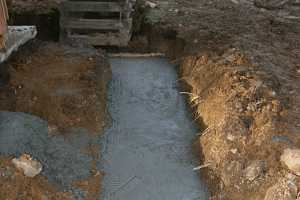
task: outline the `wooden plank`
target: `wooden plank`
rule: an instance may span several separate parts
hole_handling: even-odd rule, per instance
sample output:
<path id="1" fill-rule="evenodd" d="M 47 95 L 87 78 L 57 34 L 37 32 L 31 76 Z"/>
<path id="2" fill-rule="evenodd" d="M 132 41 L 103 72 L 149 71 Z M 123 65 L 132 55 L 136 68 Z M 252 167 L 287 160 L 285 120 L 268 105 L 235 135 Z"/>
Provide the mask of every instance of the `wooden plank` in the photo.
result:
<path id="1" fill-rule="evenodd" d="M 67 1 L 63 3 L 63 5 L 64 9 L 69 12 L 121 12 L 122 9 L 121 8 L 119 3 L 117 2 L 97 2 L 87 1 L 83 1 L 73 2 Z"/>
<path id="2" fill-rule="evenodd" d="M 7 35 L 6 36 L 7 28 L 7 23 L 8 15 L 6 3 L 6 0 L 0 0 L 0 50 L 2 50 L 6 47 L 6 43 Z"/>
<path id="3" fill-rule="evenodd" d="M 67 20 L 63 20 L 62 24 L 64 28 L 75 29 L 79 29 L 98 30 L 118 30 L 123 27 L 122 26 L 122 25 L 119 20 L 120 19 L 114 20 L 116 19 L 71 19 Z"/>
<path id="4" fill-rule="evenodd" d="M 120 37 L 120 35 L 118 34 L 98 34 L 95 36 L 83 35 L 79 35 L 73 34 L 68 36 L 69 39 L 73 39 L 88 43 L 89 44 L 96 46 L 125 46 L 128 44 L 129 40 L 128 38 L 124 37 Z"/>

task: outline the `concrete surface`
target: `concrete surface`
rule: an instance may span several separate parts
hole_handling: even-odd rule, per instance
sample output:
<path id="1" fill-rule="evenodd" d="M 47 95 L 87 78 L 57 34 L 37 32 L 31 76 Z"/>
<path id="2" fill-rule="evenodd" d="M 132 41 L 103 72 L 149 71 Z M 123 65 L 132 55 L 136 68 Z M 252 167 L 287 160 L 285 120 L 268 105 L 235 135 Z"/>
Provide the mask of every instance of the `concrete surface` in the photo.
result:
<path id="1" fill-rule="evenodd" d="M 75 190 L 71 187 L 71 183 L 75 180 L 87 179 L 91 174 L 90 170 L 92 169 L 91 162 L 92 158 L 86 154 L 83 153 L 86 148 L 93 142 L 87 132 L 83 130 L 74 130 L 68 141 L 62 136 L 51 137 L 48 133 L 48 124 L 40 118 L 27 114 L 22 113 L 0 112 L 0 155 L 18 157 L 23 154 L 26 153 L 30 155 L 42 163 L 43 167 L 42 175 L 46 176 L 50 182 L 58 186 L 62 190 Z M 84 199 L 78 197 L 77 199 Z"/>
<path id="2" fill-rule="evenodd" d="M 1 50 L 0 53 L 0 63 L 1 63 L 8 59 L 11 54 L 15 51 L 17 51 L 19 47 L 23 45 L 30 40 L 36 37 L 37 33 L 37 30 L 35 26 L 8 26 L 8 32 L 7 36 L 6 49 L 2 52 Z"/>
<path id="3" fill-rule="evenodd" d="M 105 174 L 103 182 L 103 200 L 201 200 L 208 199 L 207 189 L 201 181 L 197 173 L 192 170 L 197 164 L 197 158 L 194 157 L 192 151 L 192 143 L 195 138 L 198 131 L 193 121 L 187 114 L 187 110 L 185 102 L 177 87 L 177 76 L 175 68 L 168 63 L 166 59 L 156 58 L 146 58 L 140 59 L 130 58 L 113 58 L 111 62 L 113 75 L 109 90 L 109 110 L 112 120 L 112 124 L 103 137 L 101 154 L 102 160 L 99 164 L 100 169 L 104 171 Z"/>

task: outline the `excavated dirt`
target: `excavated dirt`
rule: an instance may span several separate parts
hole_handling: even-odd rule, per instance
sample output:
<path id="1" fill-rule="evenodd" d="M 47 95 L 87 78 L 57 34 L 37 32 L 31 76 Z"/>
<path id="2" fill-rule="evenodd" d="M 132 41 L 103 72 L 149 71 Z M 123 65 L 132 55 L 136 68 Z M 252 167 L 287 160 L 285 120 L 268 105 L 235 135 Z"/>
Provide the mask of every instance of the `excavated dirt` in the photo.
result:
<path id="1" fill-rule="evenodd" d="M 10 200 L 19 199 L 25 200 L 30 199 L 42 200 L 47 199 L 63 200 L 67 199 L 90 200 L 95 199 L 100 196 L 102 174 L 97 170 L 96 165 L 99 156 L 95 150 L 100 148 L 98 142 L 106 120 L 106 85 L 111 76 L 109 66 L 101 52 L 91 47 L 76 47 L 55 43 L 34 41 L 33 43 L 24 47 L 6 63 L 2 67 L 2 83 L 0 95 L 0 139 L 0 155 L 5 157 L 0 158 L 1 167 L 10 175 L 2 174 L 0 178 L 0 199 L 6 199 Z M 15 170 L 11 165 L 11 157 L 17 157 L 24 153 L 28 153 L 41 162 L 43 166 L 42 175 L 32 179 L 25 177 L 18 172 L 14 176 Z"/>
<path id="2" fill-rule="evenodd" d="M 102 55 L 95 50 L 87 48 L 78 48 L 52 43 L 35 43 L 27 50 L 14 57 L 7 65 L 9 77 L 9 83 L 1 90 L 5 90 L 1 93 L 0 110 L 29 113 L 38 116 L 48 121 L 50 129 L 64 132 L 72 128 L 77 127 L 85 128 L 94 133 L 100 133 L 105 125 L 106 101 L 106 82 L 109 78 L 110 74 L 108 65 Z"/>
<path id="3" fill-rule="evenodd" d="M 206 167 L 203 171 L 213 194 L 212 199 L 264 199 L 268 200 L 277 199 L 296 199 L 299 188 L 299 178 L 291 173 L 280 161 L 280 156 L 285 148 L 300 148 L 300 86 L 300 23 L 299 16 L 300 6 L 298 1 L 286 1 L 279 5 L 278 1 L 181 1 L 165 0 L 167 1 L 152 1 L 158 3 L 155 9 L 145 8 L 144 24 L 137 32 L 137 36 L 148 51 L 158 50 L 164 52 L 172 58 L 174 62 L 180 65 L 180 75 L 185 91 L 189 92 L 190 102 L 195 112 L 195 118 L 207 128 L 196 143 L 202 155 L 200 159 Z M 146 40 L 142 35 L 147 35 Z"/>
<path id="4" fill-rule="evenodd" d="M 200 138 L 195 143 L 201 154 L 200 160 L 208 167 L 202 170 L 207 177 L 208 182 L 213 193 L 212 199 L 234 199 L 296 200 L 300 186 L 299 178 L 291 173 L 285 166 L 280 163 L 280 156 L 285 148 L 300 148 L 300 18 L 300 6 L 298 0 L 281 1 L 277 0 L 188 0 L 164 0 L 152 1 L 158 4 L 156 8 L 140 9 L 146 15 L 139 15 L 143 26 L 136 26 L 134 41 L 130 46 L 145 51 L 159 50 L 166 53 L 176 64 L 180 65 L 180 73 L 183 86 L 189 97 L 199 123 L 207 127 Z M 25 1 L 15 1 L 13 5 L 21 4 L 26 5 Z M 138 1 L 140 7 L 144 7 L 144 1 Z"/>

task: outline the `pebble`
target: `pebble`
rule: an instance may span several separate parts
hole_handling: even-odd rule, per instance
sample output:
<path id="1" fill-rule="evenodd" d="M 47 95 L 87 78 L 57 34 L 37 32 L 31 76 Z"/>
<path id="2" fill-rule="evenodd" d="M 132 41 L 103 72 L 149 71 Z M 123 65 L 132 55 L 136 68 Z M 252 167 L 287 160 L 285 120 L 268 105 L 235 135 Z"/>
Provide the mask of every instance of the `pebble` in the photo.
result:
<path id="1" fill-rule="evenodd" d="M 262 175 L 265 168 L 265 163 L 264 161 L 256 160 L 258 161 L 253 161 L 245 170 L 245 175 L 246 179 L 250 181 L 254 181 L 257 178 Z"/>
<path id="2" fill-rule="evenodd" d="M 19 158 L 14 158 L 12 161 L 15 167 L 23 172 L 25 176 L 32 178 L 38 175 L 42 170 L 42 165 L 41 163 L 37 161 L 32 159 L 30 155 L 26 154 L 24 154 Z"/>
<path id="3" fill-rule="evenodd" d="M 149 1 L 146 1 L 145 4 L 147 6 L 151 8 L 152 8 L 152 9 L 157 7 L 157 4 Z"/>
<path id="4" fill-rule="evenodd" d="M 286 148 L 280 158 L 282 163 L 291 171 L 298 176 L 300 176 L 300 149 L 292 149 L 288 148 L 287 150 Z"/>

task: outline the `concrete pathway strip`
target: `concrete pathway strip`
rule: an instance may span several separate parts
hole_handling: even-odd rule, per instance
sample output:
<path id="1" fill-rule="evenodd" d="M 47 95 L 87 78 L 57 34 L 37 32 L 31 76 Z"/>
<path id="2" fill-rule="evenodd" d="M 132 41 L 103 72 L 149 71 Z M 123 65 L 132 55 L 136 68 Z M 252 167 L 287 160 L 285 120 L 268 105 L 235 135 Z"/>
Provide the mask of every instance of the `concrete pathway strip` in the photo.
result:
<path id="1" fill-rule="evenodd" d="M 199 199 L 203 200 L 208 199 L 207 187 L 201 182 L 197 172 L 192 170 L 199 165 L 192 152 L 192 143 L 196 136 L 197 128 L 192 119 L 188 116 L 184 99 L 177 87 L 177 74 L 175 68 L 169 64 L 167 60 L 162 58 L 111 58 L 111 62 L 113 75 L 109 90 L 109 110 L 112 120 L 111 127 L 107 129 L 103 137 L 101 147 L 102 159 L 99 163 L 99 168 L 105 172 L 102 197 L 103 200 L 190 200 Z"/>

